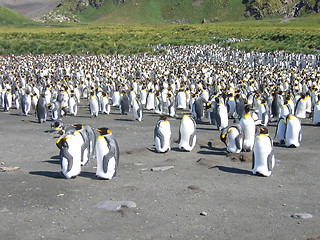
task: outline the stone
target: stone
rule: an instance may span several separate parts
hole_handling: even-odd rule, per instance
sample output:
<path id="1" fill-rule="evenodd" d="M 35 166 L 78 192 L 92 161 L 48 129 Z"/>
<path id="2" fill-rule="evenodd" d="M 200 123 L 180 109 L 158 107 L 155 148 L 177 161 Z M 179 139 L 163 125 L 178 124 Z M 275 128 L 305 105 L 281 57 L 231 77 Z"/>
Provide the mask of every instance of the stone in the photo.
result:
<path id="1" fill-rule="evenodd" d="M 151 171 L 165 171 L 171 169 L 175 168 L 173 167 L 175 166 L 164 166 L 162 167 L 157 167 L 151 168 Z"/>
<path id="2" fill-rule="evenodd" d="M 127 208 L 135 208 L 137 204 L 132 201 L 102 201 L 93 206 L 93 208 L 104 209 L 110 211 L 117 211 L 121 209 L 122 207 Z"/>
<path id="3" fill-rule="evenodd" d="M 208 215 L 207 212 L 203 211 L 199 214 L 202 216 L 207 216 Z"/>
<path id="4" fill-rule="evenodd" d="M 0 167 L 0 172 L 9 172 L 16 171 L 20 169 L 20 167 Z"/>
<path id="5" fill-rule="evenodd" d="M 308 219 L 313 217 L 311 214 L 307 213 L 295 213 L 291 215 L 292 218 L 299 219 Z"/>

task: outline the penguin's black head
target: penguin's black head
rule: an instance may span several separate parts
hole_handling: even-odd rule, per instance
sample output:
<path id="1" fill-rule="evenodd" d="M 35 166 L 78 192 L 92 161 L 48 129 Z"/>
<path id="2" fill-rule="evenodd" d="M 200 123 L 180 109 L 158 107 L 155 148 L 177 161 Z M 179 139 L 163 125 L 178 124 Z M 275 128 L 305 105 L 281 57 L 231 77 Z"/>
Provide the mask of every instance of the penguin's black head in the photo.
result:
<path id="1" fill-rule="evenodd" d="M 111 130 L 108 128 L 103 128 L 105 127 L 96 129 L 96 132 L 97 130 L 100 134 L 101 135 L 106 135 L 111 133 Z"/>
<path id="2" fill-rule="evenodd" d="M 67 138 L 65 137 L 64 138 L 60 138 L 56 141 L 56 145 L 59 149 L 63 150 L 61 149 L 68 148 Z"/>
<path id="3" fill-rule="evenodd" d="M 73 127 L 77 130 L 82 130 L 80 129 L 84 128 L 83 124 L 73 124 L 72 127 Z"/>
<path id="4" fill-rule="evenodd" d="M 253 110 L 251 106 L 248 104 L 246 105 L 245 106 L 245 112 L 248 113 Z"/>
<path id="5" fill-rule="evenodd" d="M 269 132 L 268 128 L 264 127 L 261 127 L 260 130 L 260 134 L 269 134 Z"/>

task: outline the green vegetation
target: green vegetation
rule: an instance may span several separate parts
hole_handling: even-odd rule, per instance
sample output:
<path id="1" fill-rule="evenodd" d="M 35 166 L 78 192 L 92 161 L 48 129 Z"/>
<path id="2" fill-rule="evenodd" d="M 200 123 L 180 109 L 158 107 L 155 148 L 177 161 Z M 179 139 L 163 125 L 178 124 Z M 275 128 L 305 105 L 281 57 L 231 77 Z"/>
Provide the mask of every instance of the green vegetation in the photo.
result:
<path id="1" fill-rule="evenodd" d="M 0 6 L 0 26 L 9 25 L 20 25 L 33 23 L 31 22 L 33 21 L 21 15 L 15 11 L 5 8 Z"/>
<path id="2" fill-rule="evenodd" d="M 320 15 L 315 15 L 286 22 L 281 22 L 277 20 L 269 20 L 233 22 L 221 22 L 206 24 L 172 25 L 168 24 L 128 25 L 109 25 L 96 23 L 86 24 L 43 25 L 29 24 L 31 21 L 16 21 L 19 25 L 9 25 L 0 26 L 0 55 L 17 54 L 110 54 L 131 54 L 144 53 L 155 54 L 152 47 L 158 45 L 169 45 L 218 44 L 227 47 L 242 49 L 248 51 L 279 51 L 303 53 L 315 53 L 320 51 Z M 157 0 L 150 0 L 148 4 L 147 8 L 159 9 L 155 6 L 160 6 Z M 6 18 L 8 22 L 12 17 L 11 15 Z M 231 7 L 237 8 L 237 3 Z M 161 18 L 160 13 L 157 18 Z M 30 25 L 22 25 L 26 23 Z"/>
<path id="3" fill-rule="evenodd" d="M 97 9 L 90 6 L 85 9 L 85 10 L 72 12 L 79 18 L 81 22 L 90 22 L 94 21 L 103 24 L 117 23 L 130 24 L 138 23 L 151 24 L 185 23 L 195 24 L 200 23 L 205 19 L 212 21 L 233 21 L 244 20 L 244 16 L 245 6 L 241 0 L 161 0 L 163 1 L 155 0 L 128 0 L 122 4 L 115 4 L 114 1 L 106 0 L 104 5 Z"/>

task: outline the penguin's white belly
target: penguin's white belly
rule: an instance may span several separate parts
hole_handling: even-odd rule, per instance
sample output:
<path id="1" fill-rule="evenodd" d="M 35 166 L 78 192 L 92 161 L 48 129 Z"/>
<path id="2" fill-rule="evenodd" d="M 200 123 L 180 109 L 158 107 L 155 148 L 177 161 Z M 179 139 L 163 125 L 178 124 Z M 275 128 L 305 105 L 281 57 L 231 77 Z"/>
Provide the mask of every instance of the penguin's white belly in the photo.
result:
<path id="1" fill-rule="evenodd" d="M 240 150 L 237 146 L 236 141 L 236 137 L 240 134 L 236 131 L 231 131 L 227 136 L 228 140 L 227 151 L 233 153 L 240 153 L 241 149 L 240 147 Z"/>
<path id="2" fill-rule="evenodd" d="M 96 148 L 97 164 L 96 175 L 102 178 L 107 179 L 112 179 L 112 178 L 114 175 L 116 168 L 116 162 L 114 156 L 109 159 L 108 165 L 107 172 L 104 171 L 103 164 L 104 164 L 103 161 L 104 156 L 109 153 L 109 149 L 107 141 L 103 139 L 99 139 L 98 137 L 98 140 L 96 144 Z"/>
<path id="3" fill-rule="evenodd" d="M 260 139 L 256 141 L 253 149 L 254 153 L 254 167 L 252 171 L 254 175 L 255 174 L 259 173 L 265 176 L 270 176 L 271 172 L 268 168 L 268 157 L 272 150 L 272 147 L 269 138 L 265 137 L 264 138 L 258 137 Z M 275 159 L 273 155 L 271 162 L 272 160 L 272 168 L 273 168 L 275 164 Z"/>
<path id="4" fill-rule="evenodd" d="M 299 147 L 300 145 L 301 136 L 300 133 L 301 128 L 300 124 L 296 123 L 293 124 L 291 121 L 288 121 L 285 135 L 285 141 L 286 141 L 285 145 L 288 146 L 294 145 L 295 147 Z"/>
<path id="5" fill-rule="evenodd" d="M 69 147 L 68 151 L 73 158 L 72 168 L 68 172 L 68 165 L 69 165 L 68 161 L 64 156 L 62 159 L 62 172 L 65 177 L 65 178 L 69 179 L 76 176 L 80 174 L 81 170 L 81 150 L 79 146 L 70 146 L 72 144 L 69 144 Z"/>
<path id="6" fill-rule="evenodd" d="M 163 138 L 162 140 L 157 136 L 156 135 L 154 141 L 155 147 L 157 152 L 165 152 L 170 150 L 171 149 L 170 145 L 171 131 L 162 127 L 160 127 L 158 131 L 163 134 Z M 161 144 L 163 144 L 163 148 L 161 145 Z M 163 140 L 163 143 L 162 142 Z"/>
<path id="7" fill-rule="evenodd" d="M 187 151 L 191 151 L 194 147 L 196 143 L 196 135 L 194 136 L 190 147 L 190 138 L 193 133 L 194 133 L 195 129 L 192 127 L 185 126 L 181 128 L 180 129 L 180 136 L 179 149 L 182 149 Z"/>

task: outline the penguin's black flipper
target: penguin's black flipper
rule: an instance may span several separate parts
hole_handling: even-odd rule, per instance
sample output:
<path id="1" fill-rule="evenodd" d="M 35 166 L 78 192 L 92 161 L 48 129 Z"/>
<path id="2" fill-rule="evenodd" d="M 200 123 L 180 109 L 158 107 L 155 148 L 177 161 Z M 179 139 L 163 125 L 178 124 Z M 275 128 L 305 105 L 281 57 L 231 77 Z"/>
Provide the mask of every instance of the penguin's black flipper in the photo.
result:
<path id="1" fill-rule="evenodd" d="M 73 165 L 73 156 L 68 152 L 68 148 L 63 148 L 61 151 L 61 155 L 59 156 L 63 156 L 63 157 L 67 159 L 68 163 L 67 172 L 68 172 L 72 169 Z M 62 157 L 61 158 L 61 166 L 62 164 Z"/>
<path id="2" fill-rule="evenodd" d="M 273 161 L 274 155 L 274 149 L 272 149 L 272 150 L 268 156 L 267 161 L 268 170 L 271 171 L 273 168 L 272 159 Z"/>
<path id="3" fill-rule="evenodd" d="M 196 131 L 195 131 L 190 135 L 189 142 L 189 146 L 192 147 L 193 142 L 196 135 Z"/>
<path id="4" fill-rule="evenodd" d="M 108 171 L 108 167 L 109 161 L 113 156 L 114 158 L 115 151 L 111 149 L 109 149 L 109 151 L 103 158 L 103 169 L 104 173 L 107 173 Z M 116 169 L 116 164 L 115 167 Z"/>
<path id="5" fill-rule="evenodd" d="M 252 169 L 254 169 L 255 163 L 255 156 L 253 151 L 252 153 Z"/>
<path id="6" fill-rule="evenodd" d="M 244 134 L 240 133 L 239 134 L 235 139 L 236 145 L 237 147 L 241 152 L 242 148 L 241 143 L 243 140 L 243 135 Z"/>

